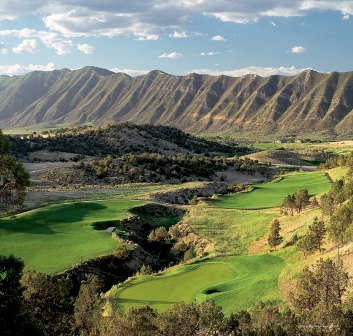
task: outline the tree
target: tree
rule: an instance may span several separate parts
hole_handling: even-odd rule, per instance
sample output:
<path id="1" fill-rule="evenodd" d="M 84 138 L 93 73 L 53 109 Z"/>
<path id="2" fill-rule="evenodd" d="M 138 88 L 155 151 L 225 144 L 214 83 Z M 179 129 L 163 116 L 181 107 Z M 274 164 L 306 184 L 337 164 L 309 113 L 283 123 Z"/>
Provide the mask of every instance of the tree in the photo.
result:
<path id="1" fill-rule="evenodd" d="M 298 240 L 296 245 L 298 249 L 303 251 L 304 255 L 305 260 L 306 258 L 309 253 L 313 253 L 316 249 L 315 241 L 313 236 L 307 234 Z"/>
<path id="2" fill-rule="evenodd" d="M 302 312 L 308 312 L 313 309 L 322 302 L 325 306 L 342 305 L 342 299 L 347 289 L 349 277 L 347 272 L 343 269 L 343 263 L 341 259 L 336 260 L 328 258 L 327 260 L 320 259 L 313 268 L 306 267 L 298 278 L 297 287 L 297 296 L 292 298 L 292 302 L 297 311 Z"/>
<path id="3" fill-rule="evenodd" d="M 335 206 L 333 200 L 330 196 L 330 195 L 325 193 L 322 197 L 321 195 L 320 202 L 321 210 L 323 215 L 330 216 L 332 215 L 335 209 Z"/>
<path id="4" fill-rule="evenodd" d="M 321 254 L 321 251 L 322 243 L 325 237 L 326 231 L 325 225 L 323 220 L 319 220 L 318 217 L 315 217 L 313 222 L 312 225 L 309 225 L 309 232 L 308 234 L 312 236 L 312 239 L 311 239 L 314 244 L 316 249 L 318 249 Z"/>
<path id="5" fill-rule="evenodd" d="M 0 256 L 0 334 L 4 336 L 27 335 L 43 335 L 43 334 L 33 321 L 30 315 L 24 311 L 24 307 L 22 294 L 24 289 L 20 281 L 23 273 L 24 263 L 19 259 L 13 256 Z"/>
<path id="6" fill-rule="evenodd" d="M 298 213 L 300 213 L 304 207 L 305 208 L 309 203 L 309 201 L 310 197 L 307 189 L 302 189 L 300 190 L 294 194 L 295 203 L 295 207 Z"/>
<path id="7" fill-rule="evenodd" d="M 24 169 L 22 164 L 14 158 L 9 155 L 10 144 L 8 138 L 5 137 L 0 130 L 0 212 L 5 212 L 14 208 L 22 206 L 24 199 L 26 187 L 29 186 L 29 175 Z"/>
<path id="8" fill-rule="evenodd" d="M 271 248 L 275 248 L 283 242 L 283 238 L 280 234 L 281 226 L 280 228 L 280 223 L 278 219 L 275 219 L 271 224 L 270 234 L 268 238 L 268 243 Z"/>
<path id="9" fill-rule="evenodd" d="M 169 239 L 169 235 L 167 230 L 163 227 L 159 227 L 152 231 L 151 231 L 148 237 L 148 241 L 151 242 L 164 242 Z"/>
<path id="10" fill-rule="evenodd" d="M 31 312 L 34 320 L 42 325 L 47 334 L 52 335 L 67 335 L 71 334 L 73 322 L 73 302 L 70 294 L 71 284 L 68 279 L 61 277 L 56 277 L 43 274 L 36 271 L 26 271 L 22 279 L 22 282 L 25 288 L 23 295 L 26 310 Z"/>
<path id="11" fill-rule="evenodd" d="M 104 332 L 99 333 L 99 335 L 114 336 L 118 335 L 131 336 L 154 336 L 159 334 L 158 331 L 159 331 L 157 317 L 157 312 L 148 306 L 137 308 L 132 308 L 127 311 L 127 313 L 123 314 L 119 312 L 115 314 L 110 318 L 103 322 L 103 328 Z"/>
<path id="12" fill-rule="evenodd" d="M 22 261 L 12 256 L 0 256 L 0 331 L 1 335 L 7 335 L 20 334 L 16 332 L 19 321 L 22 308 L 22 296 L 23 288 L 20 282 L 24 265 Z"/>
<path id="13" fill-rule="evenodd" d="M 96 276 L 90 277 L 86 283 L 81 284 L 78 297 L 75 299 L 74 307 L 75 329 L 79 331 L 82 335 L 89 335 L 93 329 L 98 323 L 100 315 L 100 307 L 102 303 L 102 300 L 99 295 L 99 290 L 101 286 L 100 282 Z"/>
<path id="14" fill-rule="evenodd" d="M 345 327 L 346 319 L 343 310 L 342 303 L 342 299 L 347 289 L 349 277 L 343 267 L 342 260 L 325 259 L 327 260 L 320 259 L 313 268 L 306 267 L 298 278 L 296 289 L 296 296 L 292 292 L 291 301 L 301 321 L 299 322 L 304 326 L 315 326 L 314 335 L 341 335 Z M 311 333 L 307 333 L 312 335 L 312 329 L 309 329 Z"/>
<path id="15" fill-rule="evenodd" d="M 334 212 L 330 219 L 328 227 L 328 231 L 331 239 L 342 244 L 344 244 L 346 231 L 353 221 L 353 215 L 351 206 L 348 204 L 344 204 Z"/>
<path id="16" fill-rule="evenodd" d="M 290 210 L 292 216 L 293 214 L 293 210 L 295 206 L 295 200 L 294 195 L 290 195 L 286 196 L 282 205 L 282 207 L 287 208 L 285 209 Z"/>

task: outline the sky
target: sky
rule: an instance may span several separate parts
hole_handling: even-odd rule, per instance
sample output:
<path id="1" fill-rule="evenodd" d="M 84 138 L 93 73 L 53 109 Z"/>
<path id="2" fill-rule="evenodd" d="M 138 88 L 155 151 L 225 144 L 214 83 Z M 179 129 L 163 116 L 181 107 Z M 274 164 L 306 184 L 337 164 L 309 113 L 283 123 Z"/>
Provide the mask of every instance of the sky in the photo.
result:
<path id="1" fill-rule="evenodd" d="M 353 1 L 316 0 L 91 0 L 0 0 L 0 74 L 13 76 L 35 70 L 76 69 L 86 66 L 95 66 L 136 76 L 158 69 L 174 75 L 183 75 L 191 72 L 237 76 L 252 74 L 267 76 L 275 74 L 294 75 L 308 68 L 321 72 L 353 71 Z"/>

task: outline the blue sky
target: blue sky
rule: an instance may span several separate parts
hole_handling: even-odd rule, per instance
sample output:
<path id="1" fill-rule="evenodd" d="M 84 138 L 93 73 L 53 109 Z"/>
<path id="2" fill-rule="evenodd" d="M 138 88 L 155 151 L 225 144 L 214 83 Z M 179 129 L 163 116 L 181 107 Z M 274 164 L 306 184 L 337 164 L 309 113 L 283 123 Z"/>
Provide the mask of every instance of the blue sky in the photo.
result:
<path id="1" fill-rule="evenodd" d="M 17 75 L 34 70 L 75 69 L 90 65 L 125 72 L 131 75 L 140 75 L 152 70 L 157 69 L 176 75 L 181 75 L 193 72 L 239 76 L 250 73 L 266 76 L 274 74 L 294 75 L 307 68 L 323 72 L 353 70 L 353 1 L 293 0 L 129 0 L 58 0 L 54 1 L 34 0 L 0 0 L 0 74 Z"/>

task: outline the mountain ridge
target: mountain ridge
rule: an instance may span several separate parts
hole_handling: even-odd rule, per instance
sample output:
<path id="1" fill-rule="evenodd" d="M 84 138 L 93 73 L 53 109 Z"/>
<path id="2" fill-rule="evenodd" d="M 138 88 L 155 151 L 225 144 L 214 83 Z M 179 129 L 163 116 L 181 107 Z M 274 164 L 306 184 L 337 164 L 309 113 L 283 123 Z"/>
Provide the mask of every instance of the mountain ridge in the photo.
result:
<path id="1" fill-rule="evenodd" d="M 193 133 L 208 133 L 217 132 L 232 133 L 238 131 L 277 133 L 283 132 L 297 134 L 309 132 L 324 133 L 341 136 L 353 135 L 353 72 L 340 72 L 321 73 L 308 69 L 295 76 L 284 76 L 276 75 L 265 77 L 254 75 L 246 75 L 241 77 L 217 76 L 191 73 L 184 76 L 174 76 L 159 70 L 154 70 L 142 76 L 132 77 L 126 74 L 95 67 L 88 66 L 77 70 L 34 71 L 24 75 L 11 77 L 0 75 L 0 128 L 23 128 L 53 127 L 65 124 L 78 125 L 89 123 L 100 124 L 120 122 L 147 123 L 174 126 Z"/>

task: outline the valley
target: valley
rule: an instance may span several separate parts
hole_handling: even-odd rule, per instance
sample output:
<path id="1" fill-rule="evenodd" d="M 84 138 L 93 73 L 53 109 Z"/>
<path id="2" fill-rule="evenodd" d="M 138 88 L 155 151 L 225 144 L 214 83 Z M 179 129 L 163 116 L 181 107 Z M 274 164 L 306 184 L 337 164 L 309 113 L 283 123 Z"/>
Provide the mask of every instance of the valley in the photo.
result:
<path id="1" fill-rule="evenodd" d="M 25 208 L 0 218 L 0 254 L 21 258 L 25 263 L 27 272 L 38 272 L 54 279 L 69 279 L 74 292 L 79 290 L 81 282 L 93 276 L 101 282 L 103 316 L 113 316 L 149 306 L 161 314 L 172 311 L 176 304 L 201 304 L 210 300 L 228 317 L 239 311 L 250 311 L 259 304 L 271 302 L 282 306 L 288 304 L 296 290 L 297 279 L 305 267 L 323 258 L 336 257 L 337 244 L 326 238 L 321 252 L 303 252 L 298 244 L 316 217 L 322 217 L 319 200 L 340 179 L 346 176 L 350 165 L 340 160 L 341 147 L 349 158 L 350 147 L 336 142 L 315 144 L 281 144 L 278 150 L 277 144 L 265 143 L 245 146 L 194 139 L 183 133 L 179 133 L 178 142 L 165 143 L 168 152 L 151 154 L 137 146 L 131 147 L 128 155 L 120 151 L 111 156 L 97 153 L 108 142 L 113 149 L 120 141 L 119 134 L 124 133 L 132 139 L 136 131 L 135 126 L 126 125 L 116 127 L 100 128 L 98 137 L 92 128 L 82 133 L 68 130 L 57 131 L 48 138 L 47 134 L 21 137 L 14 135 L 13 155 L 21 159 L 30 173 L 31 183 L 24 201 Z M 291 210 L 283 206 L 286 197 L 305 189 L 309 196 L 302 210 Z M 348 240 L 338 248 L 348 273 L 353 274 L 353 265 L 350 261 L 353 250 L 353 244 Z M 270 227 L 278 219 L 281 227 L 281 241 L 273 249 L 268 242 Z M 64 135 L 69 134 L 70 143 L 76 143 L 76 138 L 84 137 L 86 147 L 65 145 L 66 153 L 57 149 L 66 140 Z M 158 133 L 151 127 L 137 126 L 159 137 L 164 131 L 159 125 Z M 145 149 L 158 140 L 145 134 Z M 160 174 L 156 181 L 155 173 Z"/>

